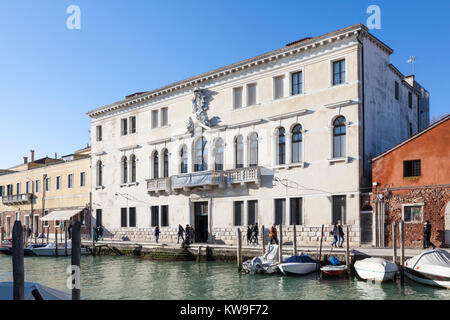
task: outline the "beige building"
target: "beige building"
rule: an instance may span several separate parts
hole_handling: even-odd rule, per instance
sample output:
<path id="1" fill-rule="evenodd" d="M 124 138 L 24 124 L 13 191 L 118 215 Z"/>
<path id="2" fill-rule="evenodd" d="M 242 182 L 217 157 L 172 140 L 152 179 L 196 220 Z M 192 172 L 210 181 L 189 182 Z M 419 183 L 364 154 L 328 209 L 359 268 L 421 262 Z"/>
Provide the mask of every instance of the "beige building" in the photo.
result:
<path id="1" fill-rule="evenodd" d="M 174 242 L 179 224 L 194 226 L 196 242 L 231 243 L 236 242 L 236 228 L 256 223 L 268 227 L 274 223 L 286 225 L 284 241 L 292 241 L 292 225 L 296 223 L 300 244 L 315 244 L 319 239 L 321 225 L 325 225 L 328 231 L 332 223 L 339 220 L 350 226 L 350 240 L 353 246 L 371 242 L 373 216 L 368 197 L 371 187 L 370 159 L 415 133 L 428 123 L 428 93 L 411 77 L 404 77 L 389 61 L 392 49 L 368 32 L 364 25 L 356 25 L 321 36 L 295 41 L 280 49 L 147 92 L 130 95 L 124 100 L 90 111 L 91 124 L 93 212 L 106 229 L 106 235 L 117 239 L 154 240 L 153 231 L 156 224 L 161 227 L 161 241 Z"/>
<path id="2" fill-rule="evenodd" d="M 3 237 L 8 238 L 12 236 L 12 230 L 15 220 L 20 220 L 22 224 L 29 227 L 32 231 L 32 237 L 37 237 L 41 234 L 46 235 L 48 228 L 50 237 L 54 237 L 56 226 L 60 233 L 64 226 L 60 221 L 41 221 L 42 217 L 56 212 L 72 210 L 83 213 L 73 215 L 73 219 L 80 219 L 85 222 L 82 232 L 86 234 L 90 232 L 90 220 L 82 210 L 89 207 L 90 199 L 91 184 L 90 169 L 90 147 L 86 147 L 71 154 L 60 158 L 50 158 L 34 159 L 34 151 L 31 151 L 31 158 L 24 157 L 23 164 L 0 171 L 0 224 L 3 231 Z"/>

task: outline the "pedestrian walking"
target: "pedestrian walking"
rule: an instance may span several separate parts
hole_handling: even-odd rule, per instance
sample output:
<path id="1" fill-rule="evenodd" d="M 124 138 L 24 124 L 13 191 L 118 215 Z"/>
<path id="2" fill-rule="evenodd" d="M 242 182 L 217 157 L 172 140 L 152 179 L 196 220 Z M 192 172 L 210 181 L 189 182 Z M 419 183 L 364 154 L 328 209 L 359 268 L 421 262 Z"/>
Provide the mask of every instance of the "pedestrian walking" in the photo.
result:
<path id="1" fill-rule="evenodd" d="M 70 225 L 68 227 L 68 231 L 69 239 L 73 238 L 72 237 L 72 223 L 70 223 Z"/>
<path id="2" fill-rule="evenodd" d="M 102 226 L 101 225 L 97 227 L 97 230 L 98 240 L 103 240 L 103 234 L 104 230 Z"/>
<path id="3" fill-rule="evenodd" d="M 158 243 L 160 232 L 159 226 L 158 224 L 155 228 L 154 232 L 156 243 Z"/>
<path id="4" fill-rule="evenodd" d="M 431 232 L 432 228 L 431 224 L 428 219 L 424 224 L 423 235 L 423 249 L 426 249 L 430 247 L 431 246 L 432 246 L 434 250 L 436 246 L 431 242 Z"/>
<path id="5" fill-rule="evenodd" d="M 248 225 L 247 230 L 247 245 L 250 245 L 252 242 L 253 229 L 253 225 L 251 224 L 252 225 Z"/>
<path id="6" fill-rule="evenodd" d="M 333 238 L 332 247 L 337 247 L 338 245 L 338 228 L 337 223 L 334 223 L 332 231 L 331 230 L 331 235 L 333 235 Z"/>
<path id="7" fill-rule="evenodd" d="M 276 226 L 275 223 L 271 228 L 269 234 L 270 240 L 270 244 L 276 243 L 277 245 L 279 244 L 278 242 Z"/>
<path id="8" fill-rule="evenodd" d="M 338 222 L 338 244 L 340 248 L 343 248 L 344 236 L 345 235 L 343 229 L 343 227 L 340 220 Z"/>
<path id="9" fill-rule="evenodd" d="M 253 243 L 256 245 L 260 244 L 258 242 L 259 229 L 258 224 L 259 223 L 255 223 L 254 227 L 253 228 Z"/>
<path id="10" fill-rule="evenodd" d="M 181 224 L 179 224 L 178 231 L 177 244 L 179 244 L 179 240 L 181 236 L 182 240 L 183 243 L 185 239 L 184 240 L 184 235 L 183 235 L 185 231 L 183 227 L 182 228 Z"/>

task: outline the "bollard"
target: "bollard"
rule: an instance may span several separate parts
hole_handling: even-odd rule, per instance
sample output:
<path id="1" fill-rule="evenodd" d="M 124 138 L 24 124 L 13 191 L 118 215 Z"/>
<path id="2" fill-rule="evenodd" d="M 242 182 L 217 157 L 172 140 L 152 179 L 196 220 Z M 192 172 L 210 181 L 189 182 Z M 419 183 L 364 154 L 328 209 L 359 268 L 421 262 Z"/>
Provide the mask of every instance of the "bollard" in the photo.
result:
<path id="1" fill-rule="evenodd" d="M 24 300 L 24 258 L 23 235 L 23 230 L 20 221 L 15 221 L 13 228 L 12 254 L 13 272 L 13 300 Z"/>

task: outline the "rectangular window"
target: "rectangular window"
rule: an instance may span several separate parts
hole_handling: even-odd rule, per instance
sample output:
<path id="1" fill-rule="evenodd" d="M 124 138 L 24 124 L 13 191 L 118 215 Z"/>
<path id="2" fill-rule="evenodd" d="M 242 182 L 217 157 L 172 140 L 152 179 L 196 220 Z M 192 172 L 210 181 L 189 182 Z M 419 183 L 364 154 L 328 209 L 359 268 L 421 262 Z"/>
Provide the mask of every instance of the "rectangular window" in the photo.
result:
<path id="1" fill-rule="evenodd" d="M 157 128 L 158 126 L 158 110 L 153 110 L 152 113 L 152 128 Z"/>
<path id="2" fill-rule="evenodd" d="M 132 116 L 131 118 L 130 116 L 130 132 L 131 134 L 136 133 L 136 116 Z"/>
<path id="3" fill-rule="evenodd" d="M 47 193 L 50 189 L 50 178 L 46 178 L 44 181 L 45 190 Z"/>
<path id="4" fill-rule="evenodd" d="M 248 84 L 247 87 L 247 106 L 255 105 L 257 103 L 256 99 L 257 89 L 257 84 L 255 83 L 251 84 Z"/>
<path id="5" fill-rule="evenodd" d="M 35 183 L 36 189 L 36 193 L 39 193 L 40 191 L 40 180 L 36 180 Z"/>
<path id="6" fill-rule="evenodd" d="M 233 90 L 234 108 L 235 109 L 243 108 L 242 107 L 242 96 L 243 91 L 242 87 L 238 87 L 240 88 L 234 88 Z"/>
<path id="7" fill-rule="evenodd" d="M 168 205 L 162 205 L 161 208 L 161 225 L 162 227 L 169 226 L 168 207 Z"/>
<path id="8" fill-rule="evenodd" d="M 68 177 L 68 187 L 69 189 L 73 187 L 73 174 L 69 174 Z"/>
<path id="9" fill-rule="evenodd" d="M 237 226 L 241 226 L 242 224 L 243 203 L 243 201 L 235 201 L 234 204 L 234 225 Z"/>
<path id="10" fill-rule="evenodd" d="M 121 208 L 121 227 L 127 227 L 127 208 Z"/>
<path id="11" fill-rule="evenodd" d="M 258 223 L 258 201 L 256 200 L 249 200 L 248 203 L 248 225 L 255 224 L 257 221 Z"/>
<path id="12" fill-rule="evenodd" d="M 422 206 L 420 205 L 412 205 L 410 206 L 408 205 L 403 206 L 404 221 L 406 222 L 421 223 L 423 220 L 423 213 Z"/>
<path id="13" fill-rule="evenodd" d="M 290 201 L 290 224 L 293 225 L 301 225 L 302 223 L 302 198 L 291 198 Z"/>
<path id="14" fill-rule="evenodd" d="M 20 221 L 20 212 L 16 212 L 15 215 L 15 221 Z"/>
<path id="15" fill-rule="evenodd" d="M 284 95 L 284 76 L 279 76 L 274 78 L 274 99 L 278 99 L 283 97 Z"/>
<path id="16" fill-rule="evenodd" d="M 13 186 L 14 185 L 11 184 L 7 185 L 7 196 L 13 195 Z"/>
<path id="17" fill-rule="evenodd" d="M 60 190 L 61 188 L 61 176 L 57 176 L 56 179 L 56 190 Z"/>
<path id="18" fill-rule="evenodd" d="M 17 183 L 16 186 L 16 193 L 18 196 L 21 192 L 21 183 Z"/>
<path id="19" fill-rule="evenodd" d="M 30 183 L 32 182 L 28 181 L 26 183 L 26 191 L 27 195 L 29 193 L 31 193 L 31 187 L 30 189 L 31 184 Z"/>
<path id="20" fill-rule="evenodd" d="M 4 186 L 0 186 L 0 196 L 2 196 L 3 198 L 4 194 Z"/>
<path id="21" fill-rule="evenodd" d="M 157 206 L 152 206 L 151 209 L 151 226 L 154 227 L 158 225 L 159 225 L 159 207 Z"/>
<path id="22" fill-rule="evenodd" d="M 102 226 L 102 209 L 96 209 L 96 227 Z"/>
<path id="23" fill-rule="evenodd" d="M 85 172 L 81 172 L 80 175 L 80 186 L 83 187 L 85 186 L 86 180 L 86 174 Z"/>
<path id="24" fill-rule="evenodd" d="M 163 126 L 167 126 L 168 124 L 168 108 L 166 107 L 161 109 L 161 125 Z"/>
<path id="25" fill-rule="evenodd" d="M 399 100 L 399 84 L 396 80 L 395 82 L 395 99 L 398 100 Z"/>
<path id="26" fill-rule="evenodd" d="M 96 126 L 96 141 L 102 141 L 102 126 L 98 125 L 100 126 Z"/>
<path id="27" fill-rule="evenodd" d="M 283 224 L 284 220 L 286 203 L 286 199 L 275 199 L 275 223 L 276 225 L 280 225 Z"/>
<path id="28" fill-rule="evenodd" d="M 45 227 L 49 227 L 49 221 L 44 221 L 43 227 L 44 226 Z M 44 217 L 50 213 L 48 212 L 50 211 L 46 210 L 44 212 Z"/>
<path id="29" fill-rule="evenodd" d="M 127 135 L 128 133 L 128 121 L 125 117 L 125 119 L 121 119 L 121 135 Z"/>
<path id="30" fill-rule="evenodd" d="M 129 210 L 129 227 L 136 227 L 136 208 L 134 207 L 130 207 Z"/>
<path id="31" fill-rule="evenodd" d="M 333 85 L 337 85 L 341 84 L 345 82 L 345 61 L 344 59 L 339 61 L 333 62 Z"/>
<path id="32" fill-rule="evenodd" d="M 346 218 L 346 197 L 345 195 L 341 196 L 337 196 L 333 196 L 332 201 L 332 223 L 338 223 L 339 221 L 343 224 L 345 224 Z"/>
<path id="33" fill-rule="evenodd" d="M 420 177 L 421 175 L 421 160 L 408 160 L 410 161 L 405 161 L 403 162 L 404 166 L 404 178 L 409 177 Z"/>
<path id="34" fill-rule="evenodd" d="M 291 75 L 291 80 L 292 86 L 291 91 L 292 89 L 292 95 L 302 94 L 302 87 L 303 83 L 302 78 L 302 72 L 296 72 Z"/>
<path id="35" fill-rule="evenodd" d="M 408 104 L 409 108 L 413 109 L 412 108 L 412 95 L 410 91 L 408 94 Z"/>

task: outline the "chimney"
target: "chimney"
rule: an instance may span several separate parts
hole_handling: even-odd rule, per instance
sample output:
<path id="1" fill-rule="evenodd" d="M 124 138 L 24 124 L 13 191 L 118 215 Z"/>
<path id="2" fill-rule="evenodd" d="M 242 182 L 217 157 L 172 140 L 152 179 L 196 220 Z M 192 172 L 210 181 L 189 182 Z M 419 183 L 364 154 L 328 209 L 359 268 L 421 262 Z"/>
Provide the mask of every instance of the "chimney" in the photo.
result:
<path id="1" fill-rule="evenodd" d="M 34 155 L 35 151 L 34 150 L 30 150 L 31 158 L 31 162 L 34 162 Z"/>
<path id="2" fill-rule="evenodd" d="M 55 159 L 57 159 L 57 153 L 55 151 Z"/>
<path id="3" fill-rule="evenodd" d="M 27 164 L 28 162 L 28 157 L 23 157 L 24 164 Z"/>

